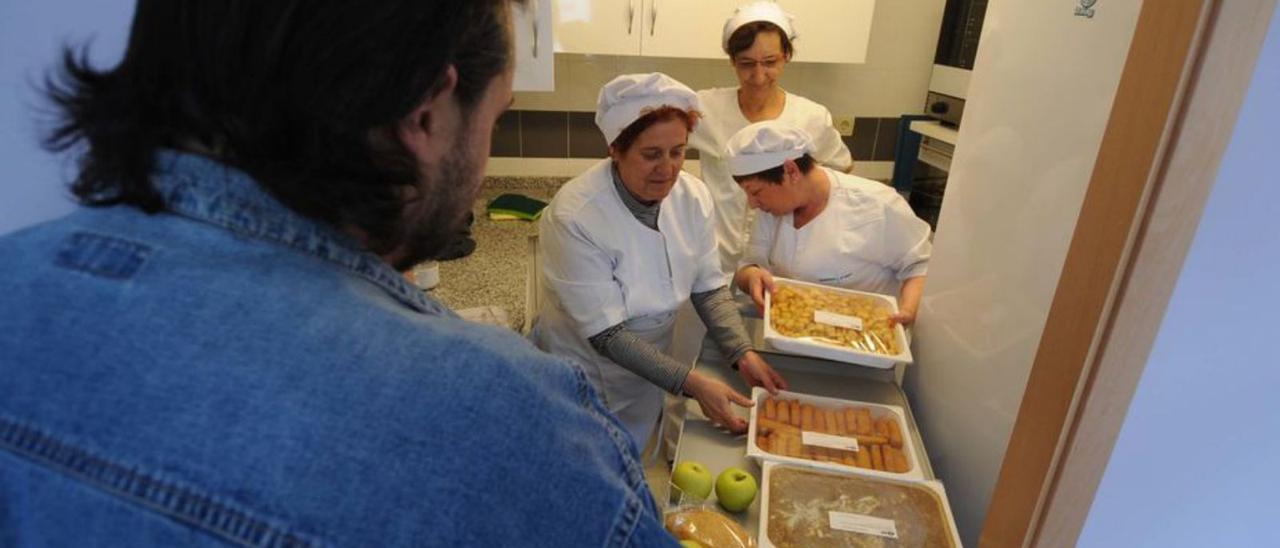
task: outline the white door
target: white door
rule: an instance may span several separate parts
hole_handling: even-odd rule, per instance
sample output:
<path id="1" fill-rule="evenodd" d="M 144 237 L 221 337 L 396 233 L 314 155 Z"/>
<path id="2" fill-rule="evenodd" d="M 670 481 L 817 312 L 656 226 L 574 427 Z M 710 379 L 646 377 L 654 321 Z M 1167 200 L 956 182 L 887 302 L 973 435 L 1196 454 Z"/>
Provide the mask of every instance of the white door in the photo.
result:
<path id="1" fill-rule="evenodd" d="M 513 88 L 518 91 L 554 91 L 554 52 L 551 19 L 552 0 L 528 0 L 523 6 L 514 5 L 512 9 L 516 60 Z"/>
<path id="2" fill-rule="evenodd" d="M 795 62 L 835 63 L 865 63 L 874 12 L 875 0 L 776 0 L 786 11 L 794 15 L 797 34 Z"/>
<path id="3" fill-rule="evenodd" d="M 713 58 L 720 59 L 725 57 L 721 44 L 723 25 L 737 6 L 743 3 L 739 0 L 644 0 L 645 7 L 641 21 L 642 37 L 641 54 L 645 56 L 688 58 Z"/>
<path id="4" fill-rule="evenodd" d="M 1074 7 L 1061 2 L 990 2 L 957 142 L 915 332 L 913 351 L 917 364 L 907 371 L 907 384 L 936 474 L 947 479 L 946 490 L 965 544 L 976 544 L 995 487 L 1052 304 L 1108 122 L 1142 4 L 1138 2 L 1106 2 L 1107 11 L 1091 19 L 1073 15 Z M 1064 106 L 1050 111 L 1036 107 L 1047 104 Z"/>
<path id="5" fill-rule="evenodd" d="M 546 0 L 552 4 L 552 16 L 556 42 L 555 51 L 569 53 L 621 55 L 640 55 L 641 21 L 645 0 Z"/>

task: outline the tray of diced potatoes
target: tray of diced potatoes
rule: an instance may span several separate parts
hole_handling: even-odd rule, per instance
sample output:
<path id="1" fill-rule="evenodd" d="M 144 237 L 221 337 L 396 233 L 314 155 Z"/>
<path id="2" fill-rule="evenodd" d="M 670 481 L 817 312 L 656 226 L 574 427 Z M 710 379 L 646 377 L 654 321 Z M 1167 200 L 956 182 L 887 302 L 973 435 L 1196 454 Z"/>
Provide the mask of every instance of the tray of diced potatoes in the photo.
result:
<path id="1" fill-rule="evenodd" d="M 897 300 L 890 296 L 832 287 L 783 278 L 775 278 L 776 292 L 765 294 L 764 327 L 764 340 L 779 351 L 886 369 L 898 363 L 912 363 L 912 358 L 902 326 L 890 320 L 897 311 Z"/>
<path id="2" fill-rule="evenodd" d="M 785 462 L 860 474 L 920 481 L 924 477 L 903 410 L 895 406 L 822 397 L 780 390 L 777 396 L 772 396 L 762 388 L 754 387 L 752 395 L 755 404 L 750 411 L 747 456 L 765 461 Z"/>

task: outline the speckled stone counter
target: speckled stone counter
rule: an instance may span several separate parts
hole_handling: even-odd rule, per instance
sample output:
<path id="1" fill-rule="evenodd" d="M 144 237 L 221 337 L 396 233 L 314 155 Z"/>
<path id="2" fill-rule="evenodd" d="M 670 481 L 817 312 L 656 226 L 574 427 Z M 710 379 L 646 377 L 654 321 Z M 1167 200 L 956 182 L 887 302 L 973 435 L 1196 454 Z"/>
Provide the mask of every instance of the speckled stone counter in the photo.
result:
<path id="1" fill-rule="evenodd" d="M 478 248 L 466 258 L 440 263 L 440 284 L 430 291 L 431 295 L 456 310 L 482 306 L 496 306 L 505 309 L 513 329 L 519 329 L 524 323 L 528 238 L 537 233 L 536 223 L 519 220 L 491 221 L 485 212 L 486 205 L 494 198 L 503 193 L 517 193 L 545 201 L 549 200 L 568 178 L 516 177 L 495 177 L 486 179 L 479 198 L 474 206 L 475 220 L 472 233 Z"/>

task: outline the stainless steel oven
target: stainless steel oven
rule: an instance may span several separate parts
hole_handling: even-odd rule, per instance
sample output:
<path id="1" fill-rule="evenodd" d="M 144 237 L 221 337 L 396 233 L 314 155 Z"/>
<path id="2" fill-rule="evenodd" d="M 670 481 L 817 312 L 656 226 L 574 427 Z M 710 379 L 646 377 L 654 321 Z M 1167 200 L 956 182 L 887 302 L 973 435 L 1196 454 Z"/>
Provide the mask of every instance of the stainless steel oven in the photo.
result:
<path id="1" fill-rule="evenodd" d="M 918 121 L 911 124 L 911 132 L 919 135 L 919 144 L 914 158 L 904 158 L 912 167 L 912 178 L 907 199 L 914 212 L 936 231 L 938 218 L 945 193 L 951 162 L 955 147 L 957 131 L 937 121 Z"/>
<path id="2" fill-rule="evenodd" d="M 905 197 L 915 213 L 936 230 L 939 215 L 958 137 L 958 128 L 963 110 L 963 100 L 952 98 L 946 102 L 947 108 L 944 116 L 911 115 L 902 117 L 894 169 L 894 187 Z M 926 106 L 926 110 L 933 110 L 938 101 L 935 94 L 930 93 L 931 104 Z"/>

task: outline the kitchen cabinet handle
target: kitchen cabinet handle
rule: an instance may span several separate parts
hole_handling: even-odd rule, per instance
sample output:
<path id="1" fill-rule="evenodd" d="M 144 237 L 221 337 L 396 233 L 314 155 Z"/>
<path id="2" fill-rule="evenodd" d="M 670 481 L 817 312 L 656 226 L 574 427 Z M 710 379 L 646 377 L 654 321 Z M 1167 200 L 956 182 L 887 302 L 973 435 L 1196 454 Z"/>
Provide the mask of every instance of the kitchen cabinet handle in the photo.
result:
<path id="1" fill-rule="evenodd" d="M 629 0 L 628 19 L 627 29 L 630 36 L 633 32 L 634 16 L 635 15 L 634 0 Z"/>
<path id="2" fill-rule="evenodd" d="M 532 0 L 527 7 L 532 11 L 532 15 L 531 19 L 532 23 L 532 35 L 533 39 L 532 46 L 532 56 L 537 59 L 539 55 L 539 30 L 538 19 L 539 15 L 538 0 Z"/>
<path id="3" fill-rule="evenodd" d="M 657 11 L 657 0 L 652 0 L 651 9 L 650 35 L 653 36 L 656 27 Z"/>

